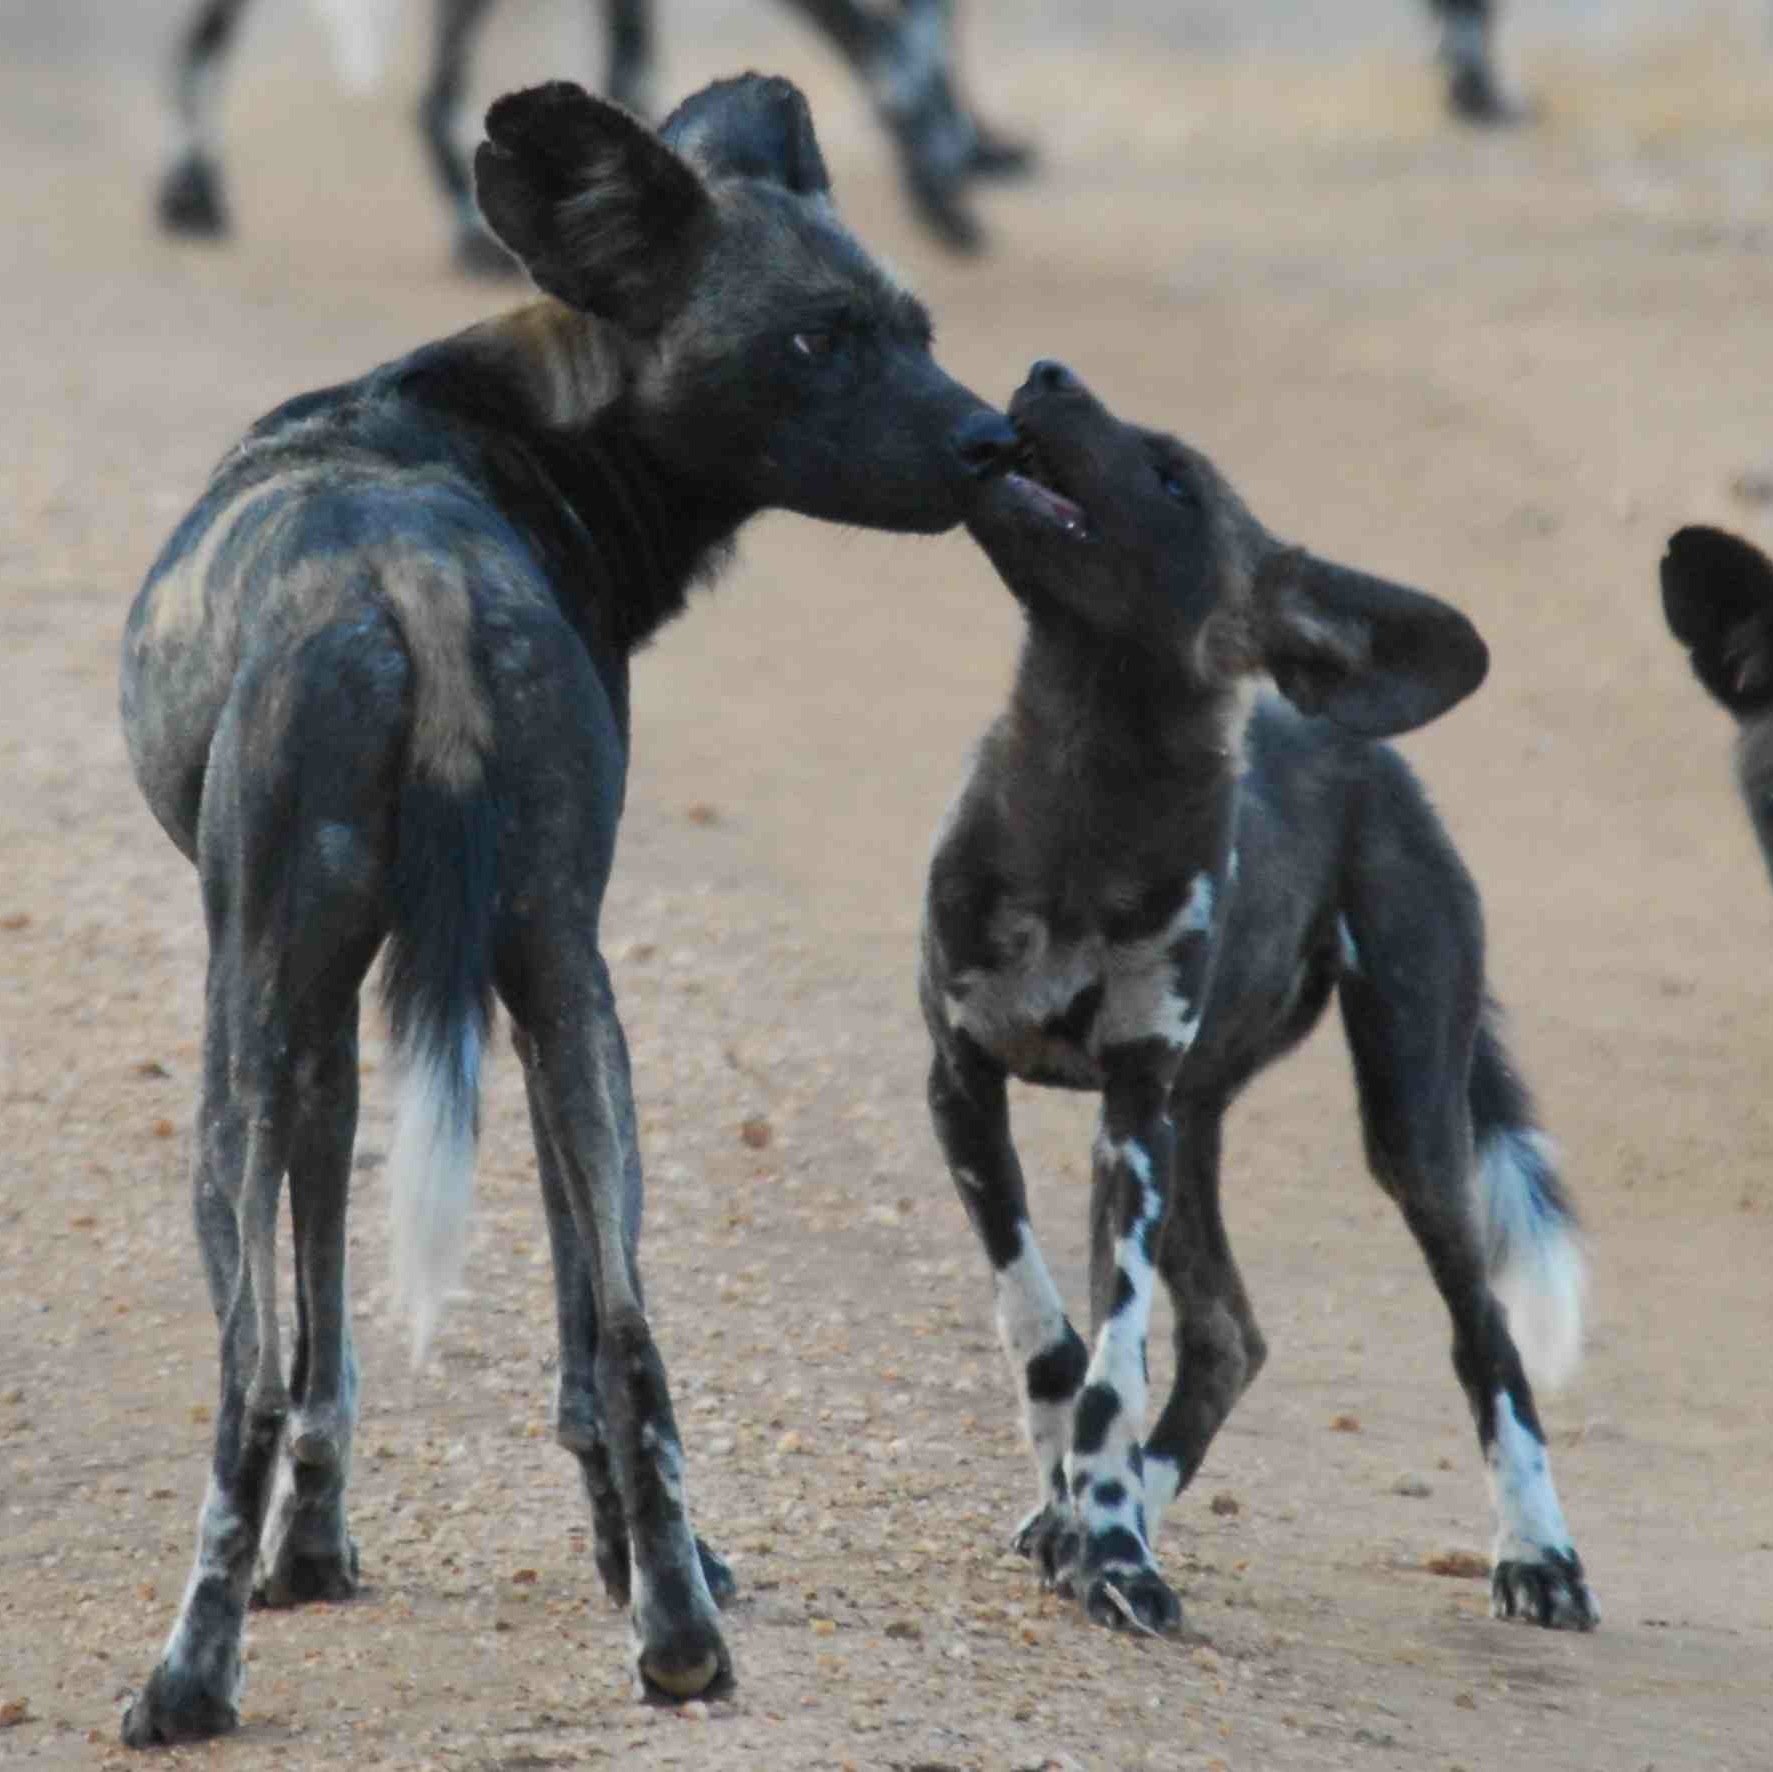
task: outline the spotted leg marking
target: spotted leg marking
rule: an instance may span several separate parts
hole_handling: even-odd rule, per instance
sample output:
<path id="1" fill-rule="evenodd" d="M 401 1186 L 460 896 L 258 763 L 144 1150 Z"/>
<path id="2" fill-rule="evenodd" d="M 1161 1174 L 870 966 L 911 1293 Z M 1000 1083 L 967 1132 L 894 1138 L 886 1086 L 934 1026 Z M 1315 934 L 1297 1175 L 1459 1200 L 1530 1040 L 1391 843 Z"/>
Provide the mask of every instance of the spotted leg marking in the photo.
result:
<path id="1" fill-rule="evenodd" d="M 1485 1448 L 1486 1466 L 1498 1520 L 1492 1571 L 1492 1614 L 1499 1618 L 1519 1618 L 1551 1628 L 1589 1630 L 1600 1622 L 1600 1613 L 1567 1526 L 1551 1475 L 1546 1449 L 1529 1399 L 1522 1417 L 1506 1388 L 1492 1398 L 1491 1435 Z"/>
<path id="2" fill-rule="evenodd" d="M 1037 1470 L 1039 1503 L 1017 1528 L 1015 1546 L 1050 1570 L 1062 1547 L 1076 1540 L 1063 1465 L 1070 1438 L 1073 1402 L 1082 1384 L 1087 1358 L 1084 1343 L 1069 1321 L 1029 1223 L 1024 1179 L 1010 1138 L 1005 1073 L 963 1033 L 938 1049 L 929 1076 L 929 1101 L 934 1125 L 958 1192 L 993 1271 L 995 1316 L 1000 1340 L 1021 1400 L 1024 1425 Z"/>
<path id="3" fill-rule="evenodd" d="M 1180 1625 L 1180 1601 L 1157 1571 L 1148 1540 L 1141 1441 L 1148 1389 L 1146 1341 L 1156 1277 L 1154 1254 L 1172 1164 L 1174 1133 L 1164 1112 L 1164 1086 L 1142 1078 L 1131 1090 L 1112 1083 L 1104 1098 L 1102 1123 L 1094 1153 L 1097 1199 L 1113 1205 L 1112 1240 L 1102 1239 L 1105 1215 L 1097 1215 L 1093 1267 L 1093 1314 L 1097 1324 L 1096 1343 L 1075 1410 L 1067 1476 L 1080 1537 L 1075 1566 L 1060 1577 L 1096 1621 L 1165 1631 Z"/>

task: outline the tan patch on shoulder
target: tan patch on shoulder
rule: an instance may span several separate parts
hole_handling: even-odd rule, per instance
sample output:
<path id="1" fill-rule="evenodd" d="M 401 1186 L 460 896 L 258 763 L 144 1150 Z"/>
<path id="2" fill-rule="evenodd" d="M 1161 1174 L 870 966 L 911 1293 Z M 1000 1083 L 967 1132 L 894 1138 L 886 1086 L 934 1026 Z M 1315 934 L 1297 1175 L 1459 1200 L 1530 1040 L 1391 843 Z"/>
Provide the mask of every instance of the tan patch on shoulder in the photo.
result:
<path id="1" fill-rule="evenodd" d="M 585 425 L 617 398 L 627 376 L 620 341 L 611 327 L 549 296 L 475 328 L 475 336 L 511 372 L 537 416 L 550 427 L 569 428 Z"/>

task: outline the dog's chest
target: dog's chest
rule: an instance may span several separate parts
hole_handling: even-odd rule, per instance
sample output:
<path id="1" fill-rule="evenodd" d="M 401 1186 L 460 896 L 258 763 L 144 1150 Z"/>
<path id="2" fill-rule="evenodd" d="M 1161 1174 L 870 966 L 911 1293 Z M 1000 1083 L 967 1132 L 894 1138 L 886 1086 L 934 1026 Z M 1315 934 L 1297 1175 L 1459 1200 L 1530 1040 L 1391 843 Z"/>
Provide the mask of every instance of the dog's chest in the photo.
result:
<path id="1" fill-rule="evenodd" d="M 948 1026 L 964 1032 L 1015 1075 L 1031 1082 L 1099 1088 L 1105 1060 L 1118 1050 L 1151 1043 L 1181 1054 L 1199 1031 L 1217 894 L 1215 878 L 1204 870 L 1193 878 L 1181 898 L 1141 934 L 1122 933 L 1112 900 L 1079 917 L 1062 917 L 1046 906 L 1003 900 L 990 913 L 984 946 L 992 961 L 964 969 L 945 981 L 941 1000 Z"/>

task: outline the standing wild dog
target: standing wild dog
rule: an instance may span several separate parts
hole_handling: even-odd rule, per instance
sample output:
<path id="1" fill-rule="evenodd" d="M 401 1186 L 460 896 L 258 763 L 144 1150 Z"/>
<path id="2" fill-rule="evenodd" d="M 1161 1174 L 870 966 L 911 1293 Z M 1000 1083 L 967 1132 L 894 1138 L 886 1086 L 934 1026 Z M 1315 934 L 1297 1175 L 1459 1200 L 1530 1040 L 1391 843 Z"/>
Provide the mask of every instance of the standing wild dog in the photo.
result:
<path id="1" fill-rule="evenodd" d="M 1686 527 L 1672 536 L 1660 569 L 1664 613 L 1673 635 L 1688 650 L 1693 671 L 1705 688 L 1738 721 L 1737 780 L 1769 870 L 1773 874 L 1773 562 L 1752 544 L 1727 532 L 1705 527 Z"/>
<path id="2" fill-rule="evenodd" d="M 731 1667 L 715 1614 L 731 1575 L 692 1535 L 666 1376 L 643 1312 L 637 1260 L 642 1184 L 627 1056 L 598 933 L 627 772 L 629 657 L 721 562 L 736 528 L 768 506 L 885 529 L 938 532 L 958 520 L 962 470 L 952 434 L 1008 426 L 935 364 L 925 309 L 882 273 L 838 221 L 804 99 L 788 82 L 751 76 L 707 87 L 655 133 L 571 85 L 542 86 L 495 103 L 476 165 L 483 212 L 545 293 L 544 300 L 270 414 L 226 459 L 151 571 L 127 622 L 122 713 L 136 775 L 154 814 L 199 871 L 210 949 L 193 1183 L 199 1244 L 220 1329 L 221 1399 L 194 1569 L 163 1657 L 122 1725 L 131 1745 L 213 1734 L 235 1724 L 243 1618 L 251 1590 L 267 1605 L 350 1594 L 358 1567 L 343 1508 L 358 1390 L 345 1287 L 345 1210 L 356 1116 L 358 992 L 379 949 L 401 1081 L 389 1172 L 396 1278 L 422 1348 L 462 1258 L 475 1139 L 479 1072 L 495 995 L 506 1005 L 524 1074 L 554 1263 L 560 1342 L 558 1437 L 580 1460 L 604 1585 L 632 1610 L 636 1675 L 647 1691 L 682 1699 L 725 1683 Z M 295 1235 L 295 1345 L 287 1375 L 280 1355 L 274 1241 L 286 1173 Z"/>
<path id="3" fill-rule="evenodd" d="M 983 126 L 959 97 L 952 23 L 953 0 L 898 0 L 886 9 L 857 0 L 781 0 L 818 30 L 844 58 L 864 88 L 897 150 L 904 185 L 920 219 L 942 242 L 960 249 L 976 246 L 983 236 L 967 201 L 968 186 L 978 179 L 1020 176 L 1032 164 L 1029 149 Z M 214 239 L 228 232 L 217 118 L 227 60 L 251 0 L 197 0 L 178 41 L 170 93 L 173 155 L 157 189 L 157 215 L 163 230 Z M 451 212 L 456 264 L 472 273 L 502 275 L 515 269 L 510 258 L 480 224 L 460 135 L 462 106 L 473 46 L 495 0 L 433 0 L 433 56 L 417 119 L 433 177 Z M 641 116 L 650 116 L 655 75 L 651 0 L 594 0 L 604 22 L 608 97 Z M 1469 8 L 1474 0 L 1435 0 Z"/>
<path id="4" fill-rule="evenodd" d="M 1498 1512 L 1493 1609 L 1555 1627 L 1590 1628 L 1598 1615 L 1551 1482 L 1543 1436 L 1517 1345 L 1555 1374 L 1577 1351 L 1581 1270 L 1571 1211 L 1485 996 L 1481 911 L 1474 887 L 1405 762 L 1377 739 L 1430 721 L 1480 684 L 1488 654 L 1466 619 L 1444 604 L 1276 542 L 1206 459 L 1167 436 L 1118 421 L 1061 365 L 1039 364 L 1010 407 L 1019 442 L 983 425 L 967 456 L 981 478 L 966 521 L 1024 608 L 1027 632 L 1009 708 L 990 730 L 937 843 L 926 897 L 921 998 L 935 1048 L 928 1093 L 938 1139 L 994 1273 L 997 1324 L 1021 1397 L 1041 1493 L 1016 1542 L 1100 1621 L 1173 1628 L 1181 1609 L 1151 1554 L 1159 1519 L 1262 1364 L 1266 1350 L 1228 1244 L 1218 1197 L 1221 1121 L 1246 1082 L 1302 1039 L 1337 991 L 1356 1070 L 1369 1163 L 1416 1237 L 1454 1322 L 1453 1362 L 1471 1405 Z M 1034 1238 L 1007 1110 L 1006 1077 L 1101 1094 L 1091 1213 L 1091 1347 L 1072 1328 Z M 1148 1315 L 1159 1276 L 1175 1307 L 1176 1383 L 1148 1439 L 1144 1437 Z"/>

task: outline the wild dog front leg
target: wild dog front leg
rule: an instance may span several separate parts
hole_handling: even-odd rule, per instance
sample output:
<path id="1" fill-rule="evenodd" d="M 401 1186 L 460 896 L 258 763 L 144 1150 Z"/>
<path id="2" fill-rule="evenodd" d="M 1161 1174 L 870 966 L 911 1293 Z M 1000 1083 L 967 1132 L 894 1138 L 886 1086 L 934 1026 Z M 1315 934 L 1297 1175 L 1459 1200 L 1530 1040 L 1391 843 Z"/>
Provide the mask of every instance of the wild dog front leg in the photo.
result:
<path id="1" fill-rule="evenodd" d="M 1067 1317 L 1031 1228 L 1023 1175 L 1010 1137 L 1005 1073 L 963 1034 L 937 1050 L 929 1075 L 928 1098 L 934 1125 L 962 1203 L 992 1265 L 996 1326 L 1021 1402 L 1025 1431 L 1036 1465 L 1039 1501 L 1015 1533 L 1015 1547 L 1050 1570 L 1075 1535 L 1064 1470 L 1074 1401 L 1083 1381 L 1088 1352 Z"/>
<path id="2" fill-rule="evenodd" d="M 1079 1532 L 1076 1560 L 1060 1577 L 1097 1622 L 1167 1630 L 1181 1623 L 1181 1602 L 1159 1575 L 1151 1552 L 1144 1503 L 1142 1435 L 1147 1402 L 1147 1336 L 1156 1275 L 1154 1255 L 1172 1169 L 1175 1136 L 1166 1112 L 1167 1078 L 1143 1072 L 1109 1077 L 1094 1154 L 1092 1262 L 1092 1319 L 1096 1343 L 1076 1406 L 1066 1472 Z"/>

